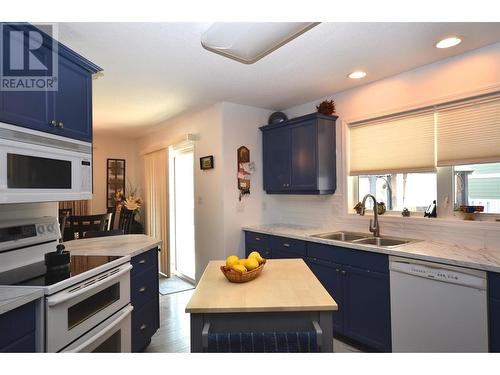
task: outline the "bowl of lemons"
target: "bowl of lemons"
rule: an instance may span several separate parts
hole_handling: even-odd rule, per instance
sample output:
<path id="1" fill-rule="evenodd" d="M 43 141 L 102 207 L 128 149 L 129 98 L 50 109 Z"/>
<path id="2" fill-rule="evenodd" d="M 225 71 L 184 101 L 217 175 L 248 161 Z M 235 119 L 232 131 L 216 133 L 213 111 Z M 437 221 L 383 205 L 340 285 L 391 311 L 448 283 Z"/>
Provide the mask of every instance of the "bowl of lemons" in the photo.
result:
<path id="1" fill-rule="evenodd" d="M 259 276 L 266 262 L 256 250 L 250 253 L 246 259 L 241 259 L 234 255 L 227 257 L 225 266 L 221 266 L 221 271 L 230 282 L 239 283 L 249 282 Z"/>

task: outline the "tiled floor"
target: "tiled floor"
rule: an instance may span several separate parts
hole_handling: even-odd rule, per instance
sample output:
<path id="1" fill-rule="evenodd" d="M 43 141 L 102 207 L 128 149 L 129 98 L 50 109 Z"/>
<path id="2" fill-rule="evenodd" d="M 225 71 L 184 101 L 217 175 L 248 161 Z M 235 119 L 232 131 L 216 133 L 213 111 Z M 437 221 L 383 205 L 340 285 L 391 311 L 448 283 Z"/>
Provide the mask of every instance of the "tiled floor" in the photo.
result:
<path id="1" fill-rule="evenodd" d="M 150 345 L 146 348 L 145 352 L 180 353 L 185 352 L 189 352 L 189 336 L 190 332 L 189 323 L 189 314 L 183 312 L 194 290 L 187 291 L 166 295 L 160 295 L 160 328 L 153 337 Z M 359 352 L 360 351 L 340 341 L 334 339 L 334 352 L 347 353 Z"/>

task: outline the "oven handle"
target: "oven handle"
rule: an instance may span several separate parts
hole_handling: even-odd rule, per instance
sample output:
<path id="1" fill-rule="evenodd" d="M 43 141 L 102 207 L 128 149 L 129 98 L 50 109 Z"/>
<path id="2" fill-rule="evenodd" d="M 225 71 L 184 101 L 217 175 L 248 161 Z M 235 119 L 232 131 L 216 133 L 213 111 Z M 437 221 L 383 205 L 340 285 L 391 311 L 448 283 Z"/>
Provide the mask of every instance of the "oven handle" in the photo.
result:
<path id="1" fill-rule="evenodd" d="M 107 283 L 115 279 L 128 272 L 132 269 L 132 265 L 128 264 L 127 268 L 124 268 L 112 275 L 89 285 L 73 293 L 67 292 L 58 297 L 57 294 L 47 299 L 47 303 L 49 307 L 52 307 L 67 301 L 87 292 L 89 288 L 94 288 Z"/>
<path id="2" fill-rule="evenodd" d="M 100 332 L 78 346 L 67 352 L 71 353 L 76 353 L 80 352 L 91 344 L 99 339 L 110 331 L 119 324 L 126 318 L 130 315 L 133 309 L 133 306 L 129 305 L 127 307 L 123 308 L 121 312 L 118 313 L 122 315 L 114 321 Z"/>

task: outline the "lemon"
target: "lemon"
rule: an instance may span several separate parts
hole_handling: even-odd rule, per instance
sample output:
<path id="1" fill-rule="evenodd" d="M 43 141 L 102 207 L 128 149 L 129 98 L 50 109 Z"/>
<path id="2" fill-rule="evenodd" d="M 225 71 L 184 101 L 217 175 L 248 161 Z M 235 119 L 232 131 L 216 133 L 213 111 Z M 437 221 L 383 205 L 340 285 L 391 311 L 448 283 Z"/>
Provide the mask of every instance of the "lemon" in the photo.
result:
<path id="1" fill-rule="evenodd" d="M 230 268 L 232 269 L 239 272 L 243 273 L 247 272 L 247 270 L 244 265 L 240 264 L 235 264 Z"/>
<path id="2" fill-rule="evenodd" d="M 264 259 L 261 256 L 259 252 L 255 251 L 254 251 L 249 254 L 248 258 L 255 258 L 258 262 L 259 264 L 263 263 Z"/>
<path id="3" fill-rule="evenodd" d="M 252 270 L 260 266 L 258 260 L 254 257 L 249 257 L 245 262 L 245 266 L 248 270 Z"/>
<path id="4" fill-rule="evenodd" d="M 230 267 L 239 262 L 239 258 L 237 256 L 233 255 L 232 255 L 226 258 L 226 266 Z"/>

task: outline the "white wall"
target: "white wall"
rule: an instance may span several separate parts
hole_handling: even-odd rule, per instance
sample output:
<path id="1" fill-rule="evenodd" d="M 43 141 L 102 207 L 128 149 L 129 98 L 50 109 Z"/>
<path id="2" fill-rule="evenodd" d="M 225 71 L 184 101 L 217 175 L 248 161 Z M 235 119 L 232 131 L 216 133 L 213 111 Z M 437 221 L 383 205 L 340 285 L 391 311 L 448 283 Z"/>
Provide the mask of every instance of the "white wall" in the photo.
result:
<path id="1" fill-rule="evenodd" d="M 262 136 L 259 127 L 267 123 L 268 118 L 272 111 L 264 109 L 224 102 L 223 107 L 223 124 L 222 128 L 224 169 L 224 243 L 226 256 L 234 254 L 240 256 L 244 256 L 244 236 L 241 230 L 242 226 L 264 221 L 264 214 L 266 209 L 263 202 L 265 195 L 262 186 Z M 251 177 L 250 195 L 243 196 L 241 203 L 238 199 L 239 193 L 237 186 L 237 149 L 241 146 L 246 146 L 250 151 L 250 159 L 255 165 L 255 171 Z"/>
<path id="2" fill-rule="evenodd" d="M 500 70 L 497 65 L 500 60 L 500 43 L 492 45 L 372 83 L 330 96 L 335 100 L 339 120 L 337 124 L 337 171 L 338 185 L 336 193 L 331 196 L 287 196 L 267 195 L 265 201 L 267 208 L 263 221 L 329 227 L 347 225 L 351 228 L 367 230 L 369 218 L 347 216 L 347 211 L 352 212 L 347 206 L 345 161 L 346 155 L 342 139 L 346 131 L 346 122 L 419 107 L 448 100 L 452 98 L 489 90 L 500 85 Z M 493 232 L 498 233 L 498 229 L 480 229 L 476 223 L 466 225 L 460 224 L 447 226 L 445 231 L 439 221 L 392 220 L 383 217 L 382 233 L 398 235 L 412 235 L 418 238 L 431 238 L 475 246 L 498 246 L 500 239 Z M 325 98 L 318 98 L 317 100 L 284 110 L 289 118 L 313 112 L 316 105 Z"/>
<path id="3" fill-rule="evenodd" d="M 223 104 L 217 104 L 206 109 L 193 114 L 189 114 L 181 117 L 172 122 L 161 125 L 157 130 L 138 140 L 138 153 L 164 148 L 177 143 L 187 134 L 194 134 L 198 137 L 194 147 L 194 176 L 195 206 L 194 210 L 195 220 L 195 243 L 196 281 L 199 279 L 209 260 L 225 258 L 223 226 L 224 228 L 223 207 L 224 200 L 223 187 L 222 125 Z M 199 157 L 213 155 L 215 169 L 202 171 L 199 167 Z M 142 173 L 139 180 L 144 181 L 144 177 Z M 143 163 L 143 157 L 139 162 Z"/>
<path id="4" fill-rule="evenodd" d="M 263 221 L 262 158 L 261 136 L 258 127 L 266 123 L 271 111 L 238 104 L 223 102 L 193 114 L 186 115 L 170 123 L 161 125 L 157 130 L 138 140 L 138 153 L 166 147 L 179 142 L 187 134 L 194 134 L 198 139 L 194 142 L 195 230 L 196 279 L 198 281 L 209 260 L 223 259 L 231 254 L 244 255 L 244 244 L 241 226 Z M 247 146 L 251 153 L 251 160 L 256 164 L 256 171 L 252 178 L 251 195 L 243 198 L 242 202 L 238 201 L 239 190 L 237 188 L 237 148 L 243 145 Z M 199 167 L 199 157 L 214 155 L 214 169 L 202 171 Z"/>
<path id="5" fill-rule="evenodd" d="M 107 209 L 106 197 L 107 158 L 126 159 L 126 186 L 126 190 L 130 183 L 132 187 L 138 187 L 139 183 L 137 171 L 139 160 L 136 150 L 136 140 L 109 134 L 94 133 L 93 146 L 93 183 L 94 190 L 93 197 L 89 204 L 89 209 L 91 214 L 96 214 L 105 213 Z M 137 192 L 140 196 L 141 191 Z"/>

